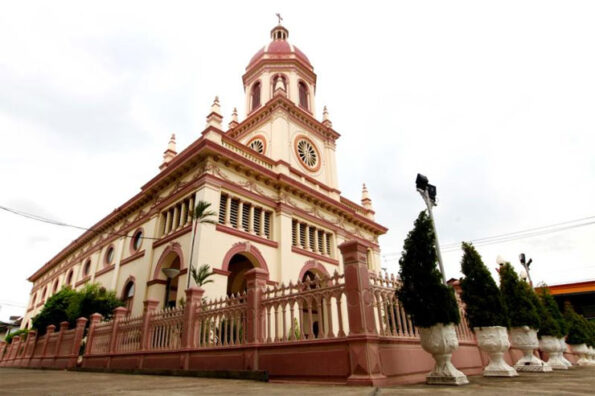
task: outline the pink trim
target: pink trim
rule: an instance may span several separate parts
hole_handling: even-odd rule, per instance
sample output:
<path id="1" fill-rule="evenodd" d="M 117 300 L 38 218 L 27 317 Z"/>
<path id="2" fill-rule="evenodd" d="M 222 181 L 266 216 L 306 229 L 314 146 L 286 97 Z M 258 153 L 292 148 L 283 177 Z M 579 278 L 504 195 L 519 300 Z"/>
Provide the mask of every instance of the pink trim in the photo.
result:
<path id="1" fill-rule="evenodd" d="M 276 248 L 278 248 L 278 243 L 256 235 L 251 234 L 247 232 L 239 230 L 220 224 L 216 224 L 216 230 L 222 232 L 232 235 L 236 236 L 269 246 Z"/>
<path id="2" fill-rule="evenodd" d="M 145 250 L 142 250 L 126 258 L 121 260 L 120 265 L 121 266 L 123 266 L 135 260 L 144 256 L 145 254 Z"/>
<path id="3" fill-rule="evenodd" d="M 322 264 L 317 262 L 314 260 L 310 260 L 306 262 L 306 263 L 302 268 L 299 275 L 298 280 L 302 280 L 304 276 L 309 270 L 313 270 L 316 272 L 322 273 L 325 276 L 330 277 L 330 275 L 326 269 Z"/>
<path id="4" fill-rule="evenodd" d="M 237 254 L 241 254 L 246 255 L 255 266 L 264 270 L 267 272 L 267 278 L 269 272 L 268 267 L 264 258 L 258 249 L 253 245 L 249 242 L 239 242 L 234 244 L 230 250 L 226 254 L 224 258 L 222 263 L 221 270 L 229 272 L 229 263 L 232 257 Z"/>
<path id="5" fill-rule="evenodd" d="M 161 255 L 153 273 L 152 280 L 158 280 L 161 273 L 161 269 L 170 254 L 172 253 L 176 254 L 179 258 L 180 264 L 180 270 L 185 269 L 183 251 L 180 244 L 175 242 L 167 246 Z"/>
<path id="6" fill-rule="evenodd" d="M 212 271 L 215 274 L 217 274 L 228 277 L 231 273 L 230 271 L 225 271 L 217 268 L 213 268 Z"/>
<path id="7" fill-rule="evenodd" d="M 110 243 L 107 245 L 107 249 L 105 250 L 103 263 L 104 265 L 104 267 L 110 265 L 112 265 L 112 263 L 115 259 L 115 249 L 113 243 Z M 112 251 L 112 260 L 108 262 L 108 253 L 110 250 L 111 249 Z"/>
<path id="8" fill-rule="evenodd" d="M 160 279 L 154 279 L 149 281 L 146 283 L 148 287 L 149 286 L 156 284 L 161 284 L 166 285 L 167 283 L 167 281 Z"/>
<path id="9" fill-rule="evenodd" d="M 247 147 L 252 150 L 258 152 L 250 147 L 250 144 L 256 140 L 261 140 L 261 141 L 263 144 L 263 152 L 258 154 L 265 155 L 266 155 L 267 143 L 267 141 L 264 135 L 260 134 L 256 134 L 258 135 L 253 136 L 246 144 Z"/>
<path id="10" fill-rule="evenodd" d="M 134 276 L 132 275 L 130 275 L 126 280 L 123 285 L 124 285 L 122 291 L 121 295 L 121 299 L 124 300 L 125 296 L 124 294 L 127 286 L 129 282 L 133 282 L 136 286 L 136 280 Z M 136 290 L 135 291 L 136 293 Z"/>
<path id="11" fill-rule="evenodd" d="M 161 239 L 154 242 L 153 243 L 153 248 L 155 248 L 181 236 L 191 231 L 192 227 L 192 225 L 190 224 L 178 230 L 173 233 L 166 236 Z"/>
<path id="12" fill-rule="evenodd" d="M 108 265 L 110 266 L 105 267 L 99 271 L 96 272 L 95 276 L 96 278 L 108 272 L 109 272 L 115 268 L 115 264 Z"/>
<path id="13" fill-rule="evenodd" d="M 82 279 L 75 283 L 75 287 L 77 287 L 85 283 L 90 280 L 91 277 L 88 275 L 86 276 Z"/>
<path id="14" fill-rule="evenodd" d="M 292 252 L 310 257 L 320 261 L 326 262 L 330 264 L 337 265 L 339 265 L 339 261 L 332 258 L 317 254 L 304 249 L 298 247 L 292 246 Z"/>

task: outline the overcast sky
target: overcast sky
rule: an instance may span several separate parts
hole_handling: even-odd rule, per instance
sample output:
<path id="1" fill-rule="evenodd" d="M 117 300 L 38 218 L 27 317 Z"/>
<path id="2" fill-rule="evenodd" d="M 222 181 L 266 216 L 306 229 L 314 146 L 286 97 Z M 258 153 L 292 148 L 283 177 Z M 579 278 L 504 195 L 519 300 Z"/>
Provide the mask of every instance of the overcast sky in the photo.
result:
<path id="1" fill-rule="evenodd" d="M 306 53 L 318 74 L 316 116 L 320 119 L 323 105 L 327 105 L 335 128 L 342 135 L 336 147 L 340 186 L 345 197 L 359 202 L 362 182 L 367 183 L 379 222 L 390 229 L 381 240 L 385 268 L 396 273 L 404 238 L 424 205 L 413 184 L 418 171 L 438 187 L 439 206 L 434 209 L 440 242 L 446 247 L 456 243 L 594 216 L 595 176 L 595 50 L 595 4 L 591 1 L 499 1 L 324 2 L 320 1 L 122 2 L 3 2 L 0 9 L 0 205 L 83 226 L 91 226 L 138 191 L 157 172 L 171 132 L 176 133 L 179 152 L 200 136 L 213 96 L 220 95 L 225 126 L 235 105 L 243 118 L 244 96 L 241 77 L 251 56 L 269 40 L 269 31 L 276 23 L 275 12 L 281 12 L 292 42 Z M 0 211 L 0 247 L 2 251 L 0 285 L 0 319 L 24 311 L 31 285 L 25 279 L 79 235 L 81 231 L 44 224 Z M 561 283 L 595 278 L 595 224 L 477 248 L 490 268 L 495 268 L 498 254 L 518 265 L 518 254 L 524 252 L 535 261 L 531 272 L 534 282 Z M 452 248 L 444 253 L 447 277 L 460 277 L 460 251 Z"/>

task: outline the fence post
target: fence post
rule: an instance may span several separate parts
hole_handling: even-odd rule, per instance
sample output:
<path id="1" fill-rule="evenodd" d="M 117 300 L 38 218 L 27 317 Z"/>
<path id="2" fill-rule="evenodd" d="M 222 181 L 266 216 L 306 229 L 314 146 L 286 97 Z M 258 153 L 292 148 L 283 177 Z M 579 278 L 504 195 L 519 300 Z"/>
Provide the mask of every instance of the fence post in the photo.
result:
<path id="1" fill-rule="evenodd" d="M 195 286 L 186 289 L 186 304 L 184 308 L 184 316 L 182 340 L 182 347 L 185 349 L 191 349 L 195 347 L 195 318 L 197 309 L 200 309 L 201 300 L 204 294 L 204 290 Z"/>
<path id="2" fill-rule="evenodd" d="M 149 299 L 144 301 L 143 321 L 142 333 L 141 338 L 141 350 L 148 350 L 150 345 L 150 319 L 151 315 L 157 308 L 159 301 L 153 299 Z"/>
<path id="3" fill-rule="evenodd" d="M 84 356 L 86 356 L 90 355 L 92 351 L 93 341 L 95 330 L 96 325 L 99 323 L 102 318 L 102 315 L 98 313 L 95 313 L 91 315 L 90 320 L 90 325 L 87 337 L 87 342 L 85 348 L 85 352 Z"/>
<path id="4" fill-rule="evenodd" d="M 52 325 L 47 326 L 46 331 L 46 333 L 44 339 L 44 343 L 41 356 L 43 360 L 44 357 L 45 358 L 46 355 L 48 342 L 50 338 L 50 336 L 54 333 L 56 326 L 52 324 Z"/>
<path id="5" fill-rule="evenodd" d="M 374 298 L 369 276 L 369 272 L 367 260 L 367 247 L 356 240 L 343 243 L 339 247 L 343 257 L 349 328 L 349 349 L 351 372 L 348 378 L 348 384 L 368 385 L 381 385 L 386 382 L 386 378 L 383 374 L 379 350 L 379 342 L 374 315 Z"/>
<path id="6" fill-rule="evenodd" d="M 266 281 L 269 273 L 261 268 L 253 268 L 245 273 L 245 277 L 247 282 L 247 316 L 246 320 L 247 324 L 246 335 L 246 342 L 249 343 L 256 344 L 261 343 L 264 339 L 264 332 L 265 328 L 263 311 L 261 306 L 262 294 L 263 289 L 266 285 Z"/>
<path id="7" fill-rule="evenodd" d="M 68 367 L 71 368 L 76 366 L 78 358 L 80 353 L 80 349 L 86 325 L 89 319 L 81 317 L 76 320 L 76 326 L 73 341 L 72 348 L 70 354 L 73 359 L 69 360 Z"/>
<path id="8" fill-rule="evenodd" d="M 28 367 L 30 364 L 30 362 L 33 357 L 37 341 L 37 332 L 36 330 L 32 330 L 28 332 L 27 337 L 27 342 L 26 353 L 27 353 L 26 360 L 27 358 L 26 366 Z"/>
<path id="9" fill-rule="evenodd" d="M 0 341 L 0 366 L 2 366 L 1 362 L 4 360 L 4 353 L 6 349 L 6 342 L 4 341 Z"/>
<path id="10" fill-rule="evenodd" d="M 56 345 L 54 353 L 54 360 L 59 356 L 62 342 L 64 334 L 64 332 L 68 330 L 69 322 L 65 321 L 64 321 L 60 323 L 60 327 L 57 342 L 56 340 Z"/>
<path id="11" fill-rule="evenodd" d="M 112 331 L 110 340 L 109 351 L 110 355 L 116 351 L 117 343 L 117 336 L 118 326 L 121 319 L 125 316 L 128 311 L 125 307 L 118 307 L 113 310 Z"/>
<path id="12" fill-rule="evenodd" d="M 13 347 L 11 353 L 12 357 L 12 361 L 11 366 L 16 366 L 18 362 L 19 354 L 19 350 L 21 342 L 21 336 L 14 336 L 12 342 Z"/>

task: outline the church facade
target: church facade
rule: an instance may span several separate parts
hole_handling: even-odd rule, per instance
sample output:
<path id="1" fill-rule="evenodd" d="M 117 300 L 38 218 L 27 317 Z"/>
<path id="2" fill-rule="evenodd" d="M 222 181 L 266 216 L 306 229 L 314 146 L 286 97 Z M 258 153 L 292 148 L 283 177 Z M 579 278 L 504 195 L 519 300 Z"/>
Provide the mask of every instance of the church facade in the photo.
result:
<path id="1" fill-rule="evenodd" d="M 235 109 L 228 126 L 224 128 L 218 98 L 213 102 L 204 131 L 189 147 L 178 153 L 173 135 L 165 152 L 159 174 L 142 186 L 140 192 L 112 212 L 67 246 L 29 278 L 33 285 L 23 326 L 28 327 L 47 299 L 65 285 L 80 289 L 89 283 L 98 283 L 124 299 L 131 314 L 141 314 L 146 299 L 158 300 L 163 308 L 180 304 L 188 284 L 194 285 L 188 270 L 206 264 L 213 270 L 212 282 L 204 285 L 205 295 L 212 299 L 241 292 L 246 288 L 245 272 L 253 268 L 260 268 L 267 272 L 267 284 L 287 283 L 344 271 L 338 245 L 354 239 L 366 246 L 369 270 L 377 273 L 380 269 L 380 251 L 377 238 L 388 230 L 375 221 L 372 203 L 364 186 L 359 204 L 342 197 L 338 186 L 335 153 L 338 134 L 333 128 L 325 107 L 322 120 L 315 119 L 316 74 L 307 56 L 288 41 L 288 30 L 279 24 L 271 30 L 271 42 L 257 52 L 250 61 L 243 76 L 246 114 L 241 122 Z M 192 222 L 193 208 L 201 201 L 209 202 L 215 213 L 213 224 Z"/>

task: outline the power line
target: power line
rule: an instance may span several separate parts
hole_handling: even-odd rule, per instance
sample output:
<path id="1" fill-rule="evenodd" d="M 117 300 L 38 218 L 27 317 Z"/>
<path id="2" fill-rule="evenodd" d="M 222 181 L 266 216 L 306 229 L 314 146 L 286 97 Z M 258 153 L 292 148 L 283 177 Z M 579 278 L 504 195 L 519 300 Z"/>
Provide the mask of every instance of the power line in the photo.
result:
<path id="1" fill-rule="evenodd" d="M 125 233 L 111 232 L 105 231 L 101 231 L 91 228 L 84 227 L 70 224 L 51 219 L 46 218 L 41 216 L 10 208 L 6 207 L 0 205 L 0 209 L 22 217 L 37 221 L 59 226 L 73 228 L 86 231 L 90 231 L 99 234 L 105 234 L 118 236 L 125 237 L 133 237 Z M 142 235 L 141 238 L 151 240 L 157 240 L 161 238 L 150 237 Z"/>
<path id="2" fill-rule="evenodd" d="M 544 226 L 508 233 L 474 239 L 470 241 L 476 246 L 485 246 L 513 241 L 528 238 L 540 236 L 595 224 L 595 216 L 591 216 L 582 218 Z M 442 252 L 451 252 L 459 249 L 460 243 L 456 242 L 443 245 Z M 383 257 L 397 257 L 401 253 L 393 252 L 383 255 Z"/>

